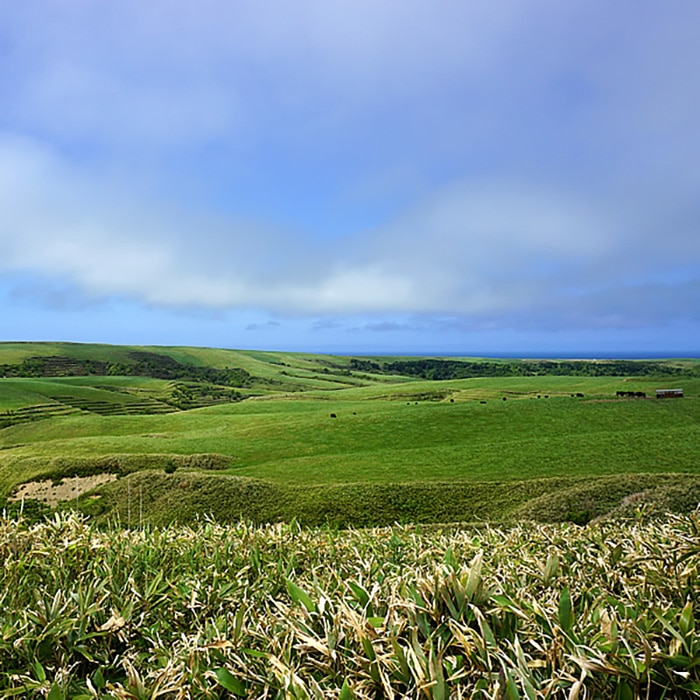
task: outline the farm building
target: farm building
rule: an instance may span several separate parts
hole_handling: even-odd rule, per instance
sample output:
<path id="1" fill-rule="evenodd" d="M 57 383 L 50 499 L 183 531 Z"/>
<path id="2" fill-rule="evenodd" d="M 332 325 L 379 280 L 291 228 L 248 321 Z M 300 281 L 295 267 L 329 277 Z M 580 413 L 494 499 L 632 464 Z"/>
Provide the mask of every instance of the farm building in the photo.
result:
<path id="1" fill-rule="evenodd" d="M 660 390 L 656 390 L 656 398 L 683 398 L 683 389 L 662 389 Z"/>

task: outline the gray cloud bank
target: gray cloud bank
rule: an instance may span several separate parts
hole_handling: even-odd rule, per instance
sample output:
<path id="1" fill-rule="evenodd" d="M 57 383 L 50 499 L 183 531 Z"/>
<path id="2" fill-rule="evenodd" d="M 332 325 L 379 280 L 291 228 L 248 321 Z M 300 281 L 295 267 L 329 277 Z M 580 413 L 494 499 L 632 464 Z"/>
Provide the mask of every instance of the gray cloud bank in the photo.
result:
<path id="1" fill-rule="evenodd" d="M 685 1 L 654 11 L 652 5 L 497 1 L 491 3 L 363 2 L 336 4 L 304 0 L 291 13 L 287 3 L 243 3 L 124 2 L 96 5 L 44 1 L 45 17 L 18 6 L 0 10 L 11 30 L 4 37 L 3 102 L 7 107 L 0 134 L 0 274 L 32 274 L 77 287 L 87 298 L 122 297 L 152 305 L 263 310 L 282 315 L 407 314 L 466 317 L 477 323 L 521 327 L 634 327 L 700 318 L 700 208 L 697 203 L 700 138 L 695 121 L 700 105 L 700 50 L 691 27 L 699 27 L 700 5 Z M 291 222 L 282 214 L 199 199 L 175 196 L 189 182 L 220 189 L 213 153 L 222 157 L 235 184 L 243 188 L 265 170 L 290 168 L 293 181 L 262 179 L 276 188 L 268 197 L 286 202 L 295 186 L 304 192 L 300 210 L 319 210 L 332 172 L 332 201 L 348 210 L 369 206 L 362 183 L 388 182 L 394 198 L 369 224 L 349 224 L 349 233 L 326 236 L 322 224 L 305 227 L 303 213 Z M 173 153 L 197 164 L 191 176 L 172 172 Z"/>

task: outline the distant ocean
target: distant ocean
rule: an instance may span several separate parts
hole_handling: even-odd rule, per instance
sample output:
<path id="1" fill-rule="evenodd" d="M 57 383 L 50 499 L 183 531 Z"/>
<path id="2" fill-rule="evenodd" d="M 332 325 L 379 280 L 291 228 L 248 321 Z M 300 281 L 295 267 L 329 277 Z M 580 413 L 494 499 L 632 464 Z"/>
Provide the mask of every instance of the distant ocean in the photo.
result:
<path id="1" fill-rule="evenodd" d="M 397 351 L 338 352 L 326 353 L 344 356 L 393 356 L 416 357 L 449 357 L 509 359 L 541 359 L 564 360 L 578 359 L 589 360 L 639 360 L 684 358 L 693 359 L 700 359 L 700 351 L 678 352 L 661 351 L 656 352 L 606 351 L 572 351 L 568 352 L 560 351 L 522 352 L 524 353 L 509 352 L 505 353 L 484 351 L 462 352 Z"/>

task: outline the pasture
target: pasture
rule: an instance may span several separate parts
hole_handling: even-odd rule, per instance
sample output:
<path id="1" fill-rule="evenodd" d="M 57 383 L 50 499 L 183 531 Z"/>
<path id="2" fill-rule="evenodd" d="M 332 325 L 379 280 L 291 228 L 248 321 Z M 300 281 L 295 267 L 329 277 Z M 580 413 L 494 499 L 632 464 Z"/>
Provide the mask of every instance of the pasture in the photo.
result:
<path id="1" fill-rule="evenodd" d="M 133 349 L 98 346 L 0 345 L 0 365 L 8 366 L 42 356 L 54 358 L 42 371 L 80 372 L 83 363 L 105 363 L 101 371 L 142 369 L 145 357 L 155 373 L 179 371 L 178 379 L 126 375 L 23 377 L 10 376 L 0 380 L 0 483 L 0 498 L 8 498 L 21 482 L 111 471 L 122 478 L 75 502 L 88 513 L 129 517 L 132 487 L 139 489 L 141 516 L 155 522 L 190 518 L 208 511 L 226 519 L 247 517 L 262 521 L 296 517 L 312 523 L 382 524 L 413 519 L 427 521 L 513 518 L 539 502 L 538 517 L 597 517 L 621 505 L 625 498 L 642 491 L 687 504 L 700 497 L 700 377 L 697 362 L 659 362 L 659 376 L 506 376 L 432 380 L 355 369 L 364 365 L 346 358 L 302 354 L 168 348 Z M 234 389 L 183 375 L 182 366 L 190 372 L 237 367 L 245 381 Z M 617 399 L 616 391 L 653 392 L 680 380 L 686 395 L 680 400 Z M 664 375 L 672 364 L 679 377 Z M 599 496 L 615 492 L 617 501 Z M 135 357 L 141 365 L 124 365 Z"/>

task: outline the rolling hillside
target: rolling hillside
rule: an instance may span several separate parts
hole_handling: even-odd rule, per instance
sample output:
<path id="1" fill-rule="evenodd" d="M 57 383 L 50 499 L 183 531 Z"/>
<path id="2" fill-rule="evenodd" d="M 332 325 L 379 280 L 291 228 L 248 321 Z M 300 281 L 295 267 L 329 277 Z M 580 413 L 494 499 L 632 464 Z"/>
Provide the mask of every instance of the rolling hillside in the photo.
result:
<path id="1" fill-rule="evenodd" d="M 695 361 L 621 362 L 500 361 L 447 358 L 362 358 L 189 348 L 154 348 L 15 343 L 0 345 L 0 495 L 4 499 L 26 481 L 110 472 L 121 478 L 100 488 L 81 507 L 96 514 L 127 513 L 130 488 L 137 483 L 151 518 L 162 521 L 211 512 L 227 518 L 252 517 L 260 521 L 300 517 L 315 522 L 355 523 L 495 519 L 531 511 L 532 516 L 583 519 L 605 514 L 631 495 L 661 489 L 667 502 L 693 503 L 700 471 L 700 363 Z M 619 398 L 618 391 L 647 394 L 681 383 L 686 396 L 679 400 Z M 618 500 L 600 497 L 602 485 Z M 459 378 L 427 379 L 422 375 L 436 374 Z"/>

